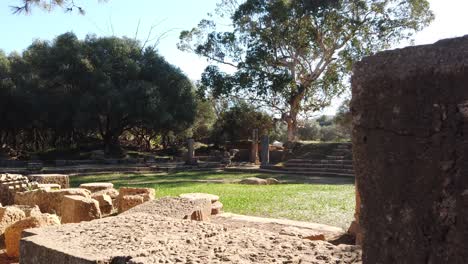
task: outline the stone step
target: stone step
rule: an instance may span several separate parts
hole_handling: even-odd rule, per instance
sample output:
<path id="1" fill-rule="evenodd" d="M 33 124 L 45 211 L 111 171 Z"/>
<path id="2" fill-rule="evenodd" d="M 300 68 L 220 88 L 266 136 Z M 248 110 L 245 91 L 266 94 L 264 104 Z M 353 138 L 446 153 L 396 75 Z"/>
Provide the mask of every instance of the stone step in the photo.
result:
<path id="1" fill-rule="evenodd" d="M 291 163 L 293 164 L 286 163 L 284 166 L 285 168 L 294 167 L 314 168 L 323 168 L 342 169 L 353 169 L 353 165 L 351 164 L 338 164 L 328 163 L 330 164 L 324 163 L 315 164 L 307 163 Z"/>
<path id="2" fill-rule="evenodd" d="M 330 154 L 330 155 L 337 156 L 349 155 L 353 153 L 350 151 L 346 151 L 342 150 L 344 151 L 332 151 Z"/>
<path id="3" fill-rule="evenodd" d="M 269 173 L 285 174 L 298 175 L 305 175 L 313 177 L 354 177 L 354 174 L 344 173 L 320 172 L 322 173 L 312 173 L 308 171 L 290 171 L 278 169 L 275 170 L 271 169 L 259 169 L 260 172 Z"/>
<path id="4" fill-rule="evenodd" d="M 344 160 L 336 160 L 318 159 L 292 159 L 288 161 L 287 160 L 286 164 L 299 163 L 319 164 L 352 164 L 352 160 L 348 159 Z"/>
<path id="5" fill-rule="evenodd" d="M 326 159 L 333 160 L 341 160 L 345 159 L 345 156 L 341 155 L 337 156 L 332 155 L 328 155 L 327 154 Z"/>
<path id="6" fill-rule="evenodd" d="M 314 168 L 296 167 L 284 167 L 283 170 L 290 171 L 307 171 L 313 173 L 330 172 L 337 173 L 354 174 L 354 170 L 350 169 L 341 169 L 323 168 Z"/>

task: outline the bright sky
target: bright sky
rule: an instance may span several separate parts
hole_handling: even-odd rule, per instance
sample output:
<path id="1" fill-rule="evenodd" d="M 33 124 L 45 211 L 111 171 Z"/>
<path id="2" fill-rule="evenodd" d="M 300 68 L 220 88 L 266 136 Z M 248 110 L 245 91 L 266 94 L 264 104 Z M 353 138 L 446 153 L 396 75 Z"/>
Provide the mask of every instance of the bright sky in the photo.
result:
<path id="1" fill-rule="evenodd" d="M 78 0 L 74 1 L 85 7 L 86 15 L 82 16 L 75 13 L 65 13 L 58 8 L 50 14 L 37 9 L 30 15 L 12 15 L 9 6 L 18 4 L 21 0 L 3 0 L 0 4 L 0 48 L 6 52 L 21 51 L 28 47 L 34 39 L 41 39 L 50 40 L 66 31 L 72 31 L 80 38 L 84 38 L 87 34 L 125 36 L 134 37 L 139 20 L 140 24 L 138 39 L 145 40 L 151 25 L 158 25 L 154 30 L 155 36 L 171 30 L 167 37 L 162 40 L 158 47 L 159 52 L 171 63 L 179 67 L 193 80 L 198 80 L 207 64 L 206 60 L 195 55 L 179 51 L 176 46 L 180 30 L 193 28 L 201 19 L 205 18 L 207 13 L 213 11 L 218 0 L 176 0 L 166 1 L 144 0 L 133 1 L 125 0 L 111 0 L 107 3 L 100 3 L 96 0 Z M 427 44 L 432 43 L 440 39 L 461 36 L 468 34 L 468 17 L 465 12 L 468 8 L 468 0 L 429 0 L 432 8 L 436 15 L 436 19 L 431 26 L 418 33 L 415 39 L 415 44 Z M 324 110 L 324 114 L 334 114 L 342 99 L 334 100 L 333 106 Z"/>

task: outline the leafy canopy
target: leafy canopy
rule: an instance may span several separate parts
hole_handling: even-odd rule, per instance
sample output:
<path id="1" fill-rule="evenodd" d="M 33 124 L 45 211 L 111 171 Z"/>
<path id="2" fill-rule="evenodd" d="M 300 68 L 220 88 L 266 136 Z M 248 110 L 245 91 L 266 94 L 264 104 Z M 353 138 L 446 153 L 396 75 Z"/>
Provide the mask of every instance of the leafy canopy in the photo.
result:
<path id="1" fill-rule="evenodd" d="M 342 93 L 346 87 L 346 81 L 354 61 L 380 50 L 386 49 L 404 40 L 411 39 L 414 33 L 428 25 L 434 18 L 427 0 L 334 0 L 330 1 L 302 0 L 246 0 L 239 4 L 236 0 L 222 0 L 217 9 L 218 19 L 204 19 L 194 29 L 181 32 L 180 36 L 179 49 L 193 52 L 215 63 L 206 68 L 202 76 L 205 91 L 215 96 L 236 95 L 268 108 L 281 115 L 288 124 L 288 130 L 295 130 L 298 114 L 319 110 L 330 104 L 332 98 Z M 229 26 L 217 25 L 219 19 L 228 20 Z M 218 65 L 230 66 L 233 70 L 223 71 Z"/>

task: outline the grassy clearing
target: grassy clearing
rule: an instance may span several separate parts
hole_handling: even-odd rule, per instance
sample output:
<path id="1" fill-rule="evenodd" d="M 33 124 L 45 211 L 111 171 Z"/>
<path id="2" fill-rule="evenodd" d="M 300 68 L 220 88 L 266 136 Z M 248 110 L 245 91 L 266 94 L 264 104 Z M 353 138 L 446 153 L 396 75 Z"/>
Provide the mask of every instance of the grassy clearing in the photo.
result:
<path id="1" fill-rule="evenodd" d="M 289 219 L 314 222 L 338 226 L 346 229 L 353 218 L 355 200 L 353 184 L 346 183 L 330 184 L 321 184 L 299 183 L 262 186 L 243 185 L 232 183 L 236 180 L 248 177 L 260 177 L 265 178 L 273 176 L 266 174 L 199 172 L 181 172 L 166 174 L 113 174 L 93 176 L 78 176 L 70 178 L 72 185 L 77 186 L 82 183 L 87 182 L 109 181 L 114 183 L 115 187 L 127 186 L 155 188 L 158 196 L 176 196 L 182 193 L 193 192 L 203 192 L 219 195 L 226 211 L 240 214 Z M 289 176 L 281 176 L 277 178 L 284 179 Z"/>

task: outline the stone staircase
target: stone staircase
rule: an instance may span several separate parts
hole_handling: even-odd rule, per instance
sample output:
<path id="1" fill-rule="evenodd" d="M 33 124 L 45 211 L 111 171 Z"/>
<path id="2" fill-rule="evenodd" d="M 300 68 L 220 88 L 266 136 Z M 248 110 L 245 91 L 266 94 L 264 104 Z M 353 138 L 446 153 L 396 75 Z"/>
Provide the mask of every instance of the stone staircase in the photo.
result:
<path id="1" fill-rule="evenodd" d="M 313 153 L 308 153 L 300 157 L 286 161 L 283 166 L 264 166 L 261 170 L 265 172 L 281 172 L 291 174 L 297 174 L 315 176 L 345 177 L 354 177 L 354 174 L 351 156 L 351 144 L 338 144 L 328 155 Z"/>

